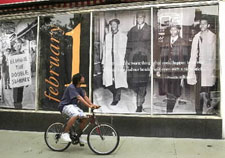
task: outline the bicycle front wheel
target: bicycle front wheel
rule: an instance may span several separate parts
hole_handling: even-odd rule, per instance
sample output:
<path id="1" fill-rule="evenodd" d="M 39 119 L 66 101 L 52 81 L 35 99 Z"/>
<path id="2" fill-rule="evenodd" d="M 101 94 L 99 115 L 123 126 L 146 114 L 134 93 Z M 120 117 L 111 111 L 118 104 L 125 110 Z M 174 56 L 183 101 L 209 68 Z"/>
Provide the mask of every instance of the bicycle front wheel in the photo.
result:
<path id="1" fill-rule="evenodd" d="M 91 150 L 95 153 L 101 155 L 106 155 L 110 154 L 114 151 L 115 151 L 119 144 L 119 142 L 120 138 L 118 133 L 111 125 L 107 124 L 102 124 L 95 126 L 90 132 L 87 139 L 88 141 L 88 145 Z"/>
<path id="2" fill-rule="evenodd" d="M 69 147 L 71 143 L 65 142 L 61 139 L 60 138 L 62 133 L 64 129 L 64 124 L 60 123 L 56 122 L 58 123 L 54 123 L 49 126 L 45 132 L 44 138 L 47 145 L 51 150 L 56 151 L 63 151 Z"/>

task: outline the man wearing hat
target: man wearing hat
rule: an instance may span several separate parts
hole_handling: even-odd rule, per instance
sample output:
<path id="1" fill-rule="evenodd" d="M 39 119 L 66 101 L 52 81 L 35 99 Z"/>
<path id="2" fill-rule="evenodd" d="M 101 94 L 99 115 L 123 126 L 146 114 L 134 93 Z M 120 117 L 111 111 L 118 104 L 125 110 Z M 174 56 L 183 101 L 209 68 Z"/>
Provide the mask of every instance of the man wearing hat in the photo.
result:
<path id="1" fill-rule="evenodd" d="M 129 88 L 133 89 L 137 95 L 136 100 L 136 105 L 137 107 L 136 112 L 142 112 L 143 108 L 142 106 L 145 101 L 145 98 L 147 91 L 146 91 L 149 80 L 150 67 L 151 55 L 151 29 L 149 25 L 145 22 L 145 17 L 146 17 L 144 12 L 137 12 L 136 17 L 136 25 L 131 28 L 128 33 L 127 37 L 128 37 L 126 54 L 125 58 L 125 62 L 127 66 L 128 69 L 127 74 L 127 79 Z"/>
<path id="2" fill-rule="evenodd" d="M 195 85 L 194 89 L 196 94 L 195 99 L 195 106 L 196 114 L 202 114 L 203 110 L 203 105 L 206 104 L 209 108 L 210 106 L 210 92 L 213 86 L 215 85 L 216 81 L 216 36 L 213 32 L 208 29 L 210 28 L 209 19 L 205 16 L 203 16 L 200 21 L 200 31 L 195 35 L 193 39 L 191 51 L 191 55 L 188 67 L 188 72 L 187 83 L 191 85 Z"/>
<path id="3" fill-rule="evenodd" d="M 160 76 L 161 80 L 160 84 L 160 88 L 162 88 L 165 93 L 167 97 L 167 113 L 172 113 L 177 100 L 177 98 L 181 96 L 182 84 L 182 80 L 187 76 L 187 72 L 185 72 L 185 68 L 187 68 L 188 48 L 188 44 L 180 36 L 180 31 L 181 27 L 178 25 L 172 25 L 170 28 L 170 35 L 165 37 L 161 46 L 160 47 L 161 70 Z"/>
<path id="4" fill-rule="evenodd" d="M 127 74 L 126 70 L 124 68 L 124 59 L 126 51 L 127 37 L 126 35 L 120 32 L 119 27 L 120 21 L 117 19 L 113 19 L 109 21 L 109 25 L 111 26 L 111 31 L 107 34 L 106 34 L 104 47 L 103 52 L 102 64 L 103 66 L 103 85 L 109 89 L 112 92 L 113 96 L 113 100 L 111 104 L 112 105 L 117 105 L 120 100 L 121 94 L 121 88 L 126 88 L 128 87 L 126 78 Z"/>

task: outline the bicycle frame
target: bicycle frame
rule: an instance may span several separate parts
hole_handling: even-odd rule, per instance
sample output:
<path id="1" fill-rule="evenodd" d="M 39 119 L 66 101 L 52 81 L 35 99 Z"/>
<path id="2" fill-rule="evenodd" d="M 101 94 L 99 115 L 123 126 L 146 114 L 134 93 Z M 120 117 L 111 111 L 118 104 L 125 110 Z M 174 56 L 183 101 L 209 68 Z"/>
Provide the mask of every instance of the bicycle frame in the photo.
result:
<path id="1" fill-rule="evenodd" d="M 91 109 L 91 111 L 92 115 L 89 115 L 87 119 L 88 119 L 86 126 L 85 126 L 80 134 L 76 133 L 76 128 L 79 129 L 81 128 L 79 127 L 75 127 L 74 124 L 75 126 L 75 122 L 71 129 L 71 132 L 69 133 L 75 133 L 70 135 L 72 135 L 72 140 L 74 143 L 72 144 L 76 144 L 78 143 L 77 141 L 80 136 L 87 130 L 90 125 L 97 125 L 98 127 L 99 123 L 95 115 L 94 110 L 95 109 Z M 99 134 L 101 138 L 102 140 L 103 138 L 101 134 L 101 132 L 99 129 Z"/>
<path id="2" fill-rule="evenodd" d="M 93 109 L 91 110 L 92 114 L 93 115 L 90 115 L 88 119 L 88 123 L 84 128 L 82 131 L 82 133 L 84 133 L 88 127 L 92 124 L 97 125 L 99 124 L 96 117 Z"/>
<path id="3" fill-rule="evenodd" d="M 99 123 L 95 115 L 94 110 L 95 109 L 91 109 L 92 114 L 89 119 L 89 122 L 83 130 L 82 133 L 85 132 L 86 129 L 92 124 L 97 125 L 95 126 L 99 126 Z M 102 140 L 104 139 L 101 133 L 101 131 L 99 128 L 98 131 L 97 131 L 100 136 Z"/>

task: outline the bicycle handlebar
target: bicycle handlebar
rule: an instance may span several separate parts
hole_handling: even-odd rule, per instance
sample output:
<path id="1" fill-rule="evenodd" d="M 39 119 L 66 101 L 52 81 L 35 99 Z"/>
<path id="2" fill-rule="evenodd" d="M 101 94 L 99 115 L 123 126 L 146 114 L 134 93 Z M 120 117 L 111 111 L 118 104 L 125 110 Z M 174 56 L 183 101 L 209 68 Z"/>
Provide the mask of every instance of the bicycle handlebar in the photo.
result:
<path id="1" fill-rule="evenodd" d="M 102 107 L 100 106 L 97 108 L 91 108 L 91 112 L 93 113 L 95 109 L 98 109 Z"/>

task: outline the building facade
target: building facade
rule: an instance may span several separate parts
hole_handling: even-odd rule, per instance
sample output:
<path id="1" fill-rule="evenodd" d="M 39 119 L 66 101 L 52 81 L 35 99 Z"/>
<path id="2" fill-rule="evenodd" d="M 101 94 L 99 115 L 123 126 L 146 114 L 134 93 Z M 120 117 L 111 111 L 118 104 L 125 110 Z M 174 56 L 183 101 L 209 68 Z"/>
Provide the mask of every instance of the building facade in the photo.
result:
<path id="1" fill-rule="evenodd" d="M 223 78 L 223 61 L 224 57 L 223 34 L 224 30 L 223 9 L 225 5 L 224 1 L 125 1 L 108 1 L 104 0 L 96 1 L 31 1 L 27 2 L 18 0 L 13 3 L 9 0 L 0 5 L 0 68 L 0 129 L 44 131 L 50 123 L 57 121 L 65 121 L 58 110 L 58 106 L 64 90 L 71 82 L 71 77 L 77 73 L 82 73 L 86 77 L 86 82 L 82 87 L 95 104 L 102 105 L 96 113 L 100 120 L 114 125 L 121 135 L 130 136 L 174 137 L 191 138 L 211 138 L 220 139 L 224 137 L 223 119 L 225 111 L 223 105 L 223 91 L 224 87 Z M 79 105 L 87 114 L 90 110 Z"/>

